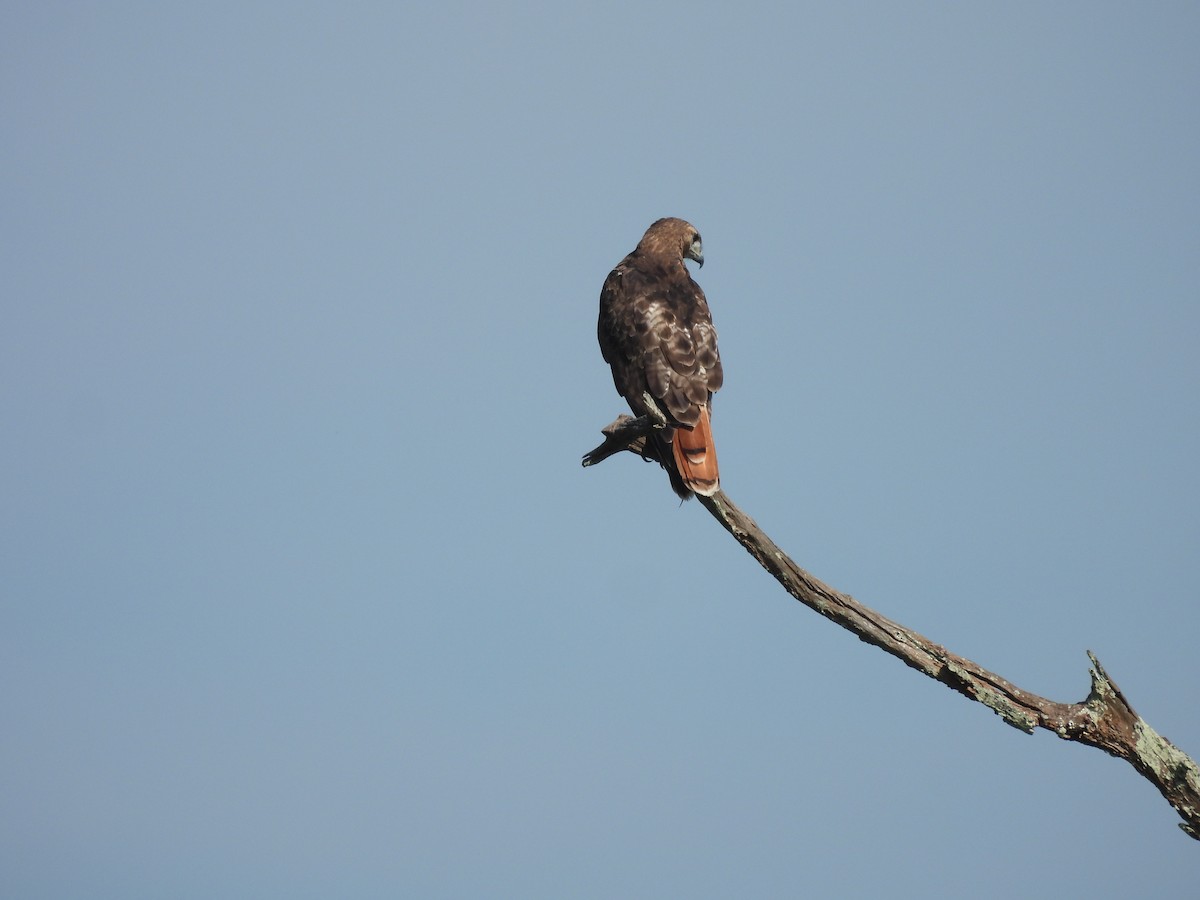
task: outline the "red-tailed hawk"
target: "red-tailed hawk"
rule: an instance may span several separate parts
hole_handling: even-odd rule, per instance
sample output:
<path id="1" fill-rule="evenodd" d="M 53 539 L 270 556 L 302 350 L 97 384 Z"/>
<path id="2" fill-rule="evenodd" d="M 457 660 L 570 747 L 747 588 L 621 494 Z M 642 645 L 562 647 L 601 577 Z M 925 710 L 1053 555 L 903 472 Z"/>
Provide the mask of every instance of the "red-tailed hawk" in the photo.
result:
<path id="1" fill-rule="evenodd" d="M 603 357 L 611 366 L 615 386 L 637 416 L 650 415 L 668 425 L 654 434 L 659 460 L 669 473 L 673 489 L 686 500 L 692 492 L 710 496 L 719 489 L 717 461 L 710 423 L 711 398 L 724 382 L 716 335 L 705 295 L 685 266 L 685 258 L 703 265 L 701 236 L 692 225 L 678 218 L 662 218 L 650 226 L 635 249 L 614 268 L 605 281 L 600 298 L 598 337 Z"/>

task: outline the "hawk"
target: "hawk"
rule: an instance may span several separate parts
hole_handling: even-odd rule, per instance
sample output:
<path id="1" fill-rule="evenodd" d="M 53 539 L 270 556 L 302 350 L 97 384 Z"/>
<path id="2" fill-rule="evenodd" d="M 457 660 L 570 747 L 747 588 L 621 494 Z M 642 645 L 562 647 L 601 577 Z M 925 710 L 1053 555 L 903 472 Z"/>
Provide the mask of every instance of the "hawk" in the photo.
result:
<path id="1" fill-rule="evenodd" d="M 717 459 L 711 431 L 711 404 L 713 393 L 723 385 L 723 373 L 717 346 L 717 336 L 704 293 L 685 267 L 686 258 L 703 265 L 702 239 L 694 226 L 679 218 L 662 218 L 649 227 L 635 249 L 614 268 L 605 280 L 600 297 L 598 337 L 603 358 L 611 367 L 615 386 L 637 416 L 650 415 L 667 426 L 652 433 L 658 460 L 668 472 L 674 491 L 685 500 L 693 493 L 710 496 L 719 489 Z"/>

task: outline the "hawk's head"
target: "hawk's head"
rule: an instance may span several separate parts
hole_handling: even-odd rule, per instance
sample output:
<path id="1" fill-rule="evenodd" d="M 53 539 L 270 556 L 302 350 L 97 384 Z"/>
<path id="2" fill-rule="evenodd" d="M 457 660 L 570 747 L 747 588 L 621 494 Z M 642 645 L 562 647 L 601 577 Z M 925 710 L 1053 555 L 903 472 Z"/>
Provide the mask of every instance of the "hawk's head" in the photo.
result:
<path id="1" fill-rule="evenodd" d="M 638 250 L 651 255 L 672 257 L 680 260 L 689 259 L 696 261 L 702 268 L 704 259 L 702 241 L 699 233 L 690 223 L 678 218 L 663 218 L 653 223 L 646 231 L 638 246 Z"/>

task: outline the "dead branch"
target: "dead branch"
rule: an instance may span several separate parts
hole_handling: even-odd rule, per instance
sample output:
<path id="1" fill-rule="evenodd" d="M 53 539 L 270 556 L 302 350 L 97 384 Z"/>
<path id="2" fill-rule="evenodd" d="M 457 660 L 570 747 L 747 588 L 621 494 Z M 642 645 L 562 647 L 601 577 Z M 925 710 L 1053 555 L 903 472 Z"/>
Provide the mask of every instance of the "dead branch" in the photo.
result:
<path id="1" fill-rule="evenodd" d="M 859 637 L 893 655 L 911 667 L 993 710 L 1007 723 L 1029 734 L 1042 727 L 1064 739 L 1096 747 L 1129 763 L 1157 789 L 1183 819 L 1179 827 L 1191 837 L 1200 841 L 1200 767 L 1140 718 L 1090 650 L 1091 691 L 1085 700 L 1075 703 L 1059 703 L 1025 691 L 996 674 L 864 606 L 849 595 L 836 591 L 797 566 L 771 539 L 720 490 L 712 497 L 696 496 L 700 503 L 795 599 Z M 646 436 L 654 425 L 622 415 L 603 430 L 607 440 L 584 458 L 584 466 L 595 464 L 625 449 L 649 459 Z"/>
<path id="2" fill-rule="evenodd" d="M 636 453 L 649 461 L 660 462 L 653 442 L 648 441 L 649 434 L 662 425 L 645 416 L 635 419 L 630 416 L 622 414 L 602 430 L 606 438 L 604 442 L 585 455 L 582 461 L 582 466 L 587 467 L 603 461 L 615 453 L 628 450 Z"/>

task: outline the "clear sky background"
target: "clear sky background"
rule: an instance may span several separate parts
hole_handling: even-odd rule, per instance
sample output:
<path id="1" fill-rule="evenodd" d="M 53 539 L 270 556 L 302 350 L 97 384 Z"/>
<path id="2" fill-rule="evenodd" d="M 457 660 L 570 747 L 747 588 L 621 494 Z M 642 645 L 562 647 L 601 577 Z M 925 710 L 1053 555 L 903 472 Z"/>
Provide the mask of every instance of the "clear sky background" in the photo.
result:
<path id="1" fill-rule="evenodd" d="M 626 454 L 586 471 L 578 462 L 622 407 L 594 341 L 600 283 L 656 217 L 680 215 L 699 227 L 726 376 L 714 422 L 725 490 L 810 572 L 1029 690 L 1066 702 L 1084 698 L 1092 648 L 1144 718 L 1194 757 L 1200 754 L 1200 476 L 1200 7 L 1192 3 L 728 4 L 23 3 L 0 11 L 0 418 L 0 893 L 11 898 L 1027 896 L 1180 897 L 1200 883 L 1200 848 L 1176 828 L 1177 815 L 1128 765 L 1044 732 L 1028 736 L 792 602 L 695 502 L 679 506 L 661 471 Z"/>

